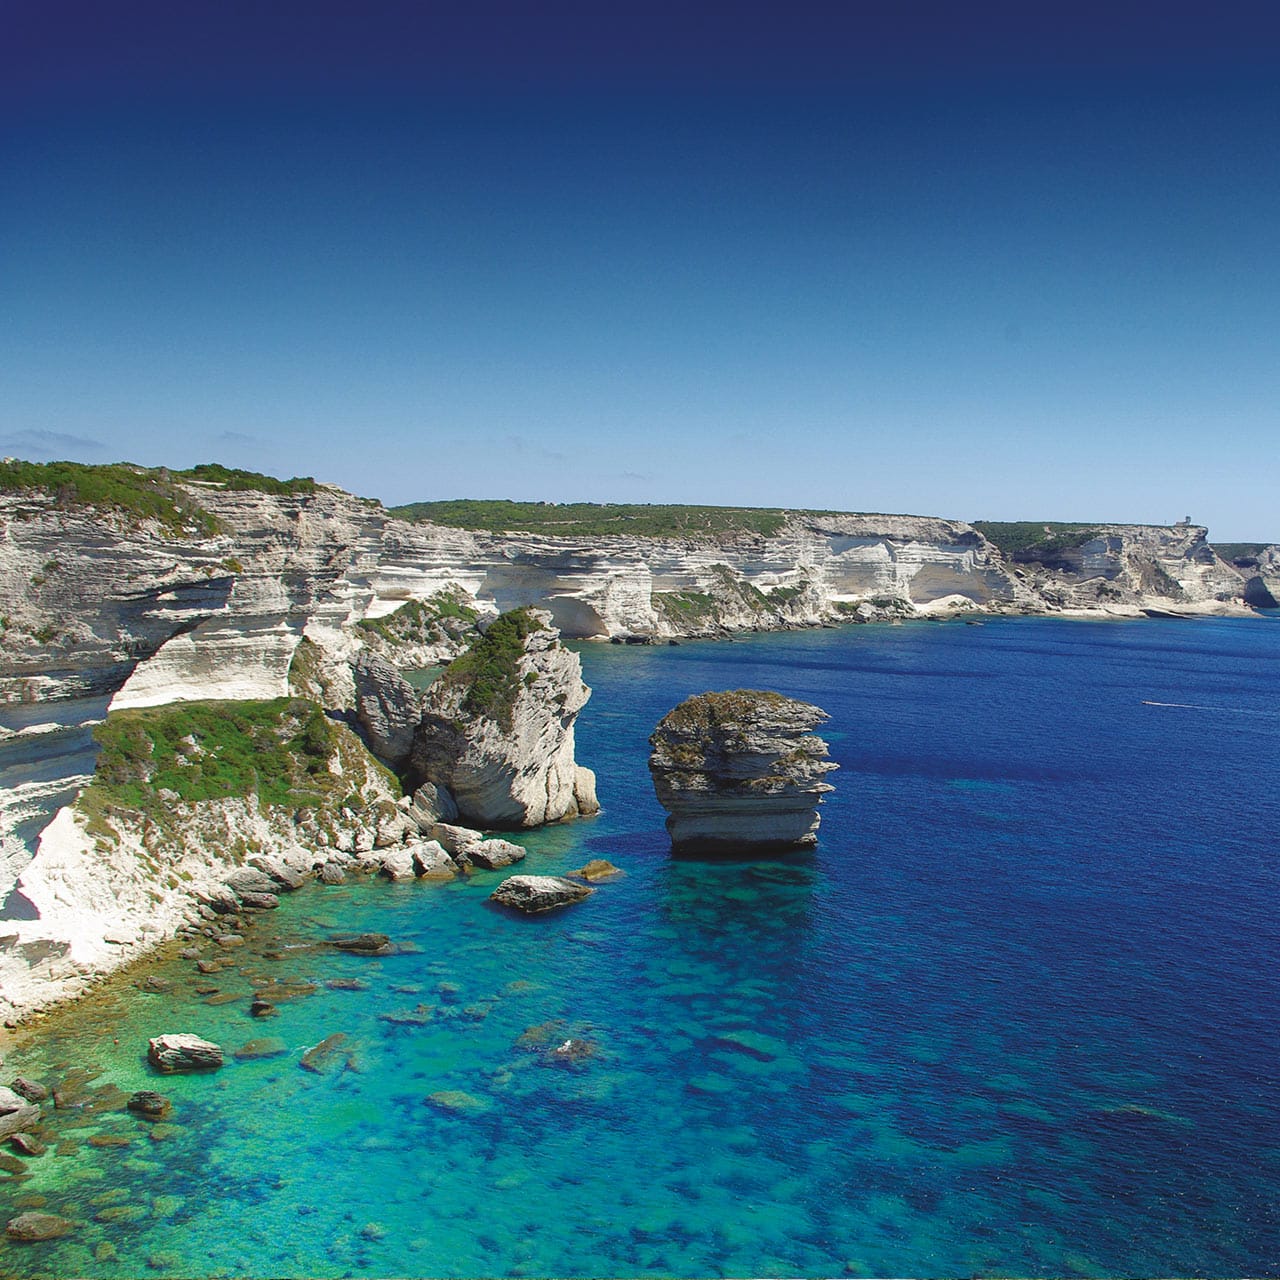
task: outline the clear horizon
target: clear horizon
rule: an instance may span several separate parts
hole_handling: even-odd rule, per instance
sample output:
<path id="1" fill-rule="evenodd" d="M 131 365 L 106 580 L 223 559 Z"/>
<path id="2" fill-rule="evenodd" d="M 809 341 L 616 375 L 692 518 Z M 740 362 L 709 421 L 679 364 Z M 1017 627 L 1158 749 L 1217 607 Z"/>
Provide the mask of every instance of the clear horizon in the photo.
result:
<path id="1" fill-rule="evenodd" d="M 208 460 L 282 475 L 307 474 L 390 504 L 466 496 L 901 512 L 971 519 L 1171 524 L 1188 515 L 1221 542 L 1280 540 L 1266 460 L 1274 455 L 1280 367 L 1275 338 L 1280 100 L 1275 16 L 1262 4 L 1193 12 L 1190 7 L 1077 6 L 1068 19 L 1010 4 L 881 6 L 491 5 L 468 13 L 385 0 L 354 13 L 338 5 L 134 4 L 118 12 L 56 0 L 18 13 L 0 64 L 0 280 L 10 304 L 0 330 L 0 454 L 181 467 Z"/>

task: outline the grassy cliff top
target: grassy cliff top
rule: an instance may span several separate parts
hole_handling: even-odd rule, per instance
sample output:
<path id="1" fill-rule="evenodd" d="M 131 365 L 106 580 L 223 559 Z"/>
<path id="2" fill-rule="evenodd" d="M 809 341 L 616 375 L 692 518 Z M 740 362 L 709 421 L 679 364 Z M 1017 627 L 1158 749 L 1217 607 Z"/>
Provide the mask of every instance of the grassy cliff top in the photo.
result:
<path id="1" fill-rule="evenodd" d="M 1080 547 L 1100 535 L 1099 527 L 1094 525 L 1060 522 L 1024 522 L 974 521 L 972 526 L 978 530 L 1006 556 L 1022 559 L 1033 559 Z"/>
<path id="2" fill-rule="evenodd" d="M 42 493 L 54 498 L 58 506 L 69 510 L 81 508 L 116 512 L 137 520 L 154 520 L 170 534 L 179 535 L 192 530 L 206 536 L 217 531 L 217 521 L 174 482 L 167 472 L 126 463 L 90 464 L 56 461 L 43 464 L 7 458 L 0 462 L 0 492 L 9 494 Z"/>
<path id="3" fill-rule="evenodd" d="M 313 477 L 295 477 L 285 480 L 259 473 L 236 468 L 229 468 L 216 463 L 205 463 L 174 473 L 181 478 L 215 486 L 228 491 L 257 491 L 275 495 L 313 494 L 319 487 Z"/>
<path id="4" fill-rule="evenodd" d="M 788 514 L 780 509 L 638 504 L 550 503 L 463 499 L 410 504 L 389 508 L 389 514 L 400 519 L 492 533 L 522 532 L 566 536 L 632 536 L 710 540 L 722 535 L 746 532 L 769 536 L 780 530 Z"/>
<path id="5" fill-rule="evenodd" d="M 1216 553 L 1225 560 L 1229 562 L 1253 560 L 1273 544 L 1267 543 L 1221 543 L 1215 542 L 1210 545 Z"/>
<path id="6" fill-rule="evenodd" d="M 336 747 L 337 730 L 317 704 L 296 697 L 265 701 L 177 703 L 160 707 L 113 712 L 93 731 L 100 748 L 92 789 L 101 800 L 144 811 L 158 803 L 158 792 L 165 788 L 186 802 L 258 795 L 265 802 L 300 807 L 322 803 L 340 783 L 327 767 Z"/>
<path id="7" fill-rule="evenodd" d="M 182 480 L 225 490 L 254 490 L 275 495 L 314 493 L 318 486 L 310 476 L 284 480 L 211 462 L 182 471 L 144 467 L 129 463 L 87 464 L 65 461 L 42 463 L 10 458 L 0 461 L 0 493 L 18 494 L 39 493 L 51 496 L 60 508 L 114 512 L 139 521 L 154 520 L 170 535 L 208 536 L 218 531 L 218 521 L 181 484 Z"/>

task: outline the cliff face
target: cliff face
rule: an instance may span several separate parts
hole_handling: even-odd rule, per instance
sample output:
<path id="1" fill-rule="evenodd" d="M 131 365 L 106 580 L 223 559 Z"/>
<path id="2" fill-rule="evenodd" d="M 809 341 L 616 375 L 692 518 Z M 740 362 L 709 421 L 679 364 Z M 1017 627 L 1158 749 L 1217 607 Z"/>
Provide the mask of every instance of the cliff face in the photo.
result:
<path id="1" fill-rule="evenodd" d="M 410 759 L 410 772 L 415 784 L 430 783 L 449 791 L 463 820 L 488 828 L 528 828 L 595 811 L 594 774 L 575 763 L 574 722 L 591 693 L 582 680 L 580 659 L 562 646 L 546 612 L 521 610 L 500 616 L 469 653 L 450 666 L 428 691 Z"/>
<path id="2" fill-rule="evenodd" d="M 667 828 L 676 852 L 733 854 L 811 846 L 816 843 L 821 799 L 833 789 L 823 778 L 838 766 L 827 760 L 827 743 L 810 732 L 828 716 L 815 706 L 766 691 L 738 690 L 692 696 L 666 715 L 651 736 L 650 770 L 659 802 L 668 810 Z"/>
<path id="3" fill-rule="evenodd" d="M 1179 525 L 1175 526 L 1099 526 L 1080 544 L 1040 553 L 1034 547 L 1011 557 L 1011 570 L 1022 585 L 1051 608 L 1072 611 L 1211 611 L 1214 605 L 1244 601 L 1245 581 L 1239 570 L 1219 557 L 1207 542 L 1207 530 L 1202 526 Z"/>
<path id="4" fill-rule="evenodd" d="M 321 485 L 313 494 L 271 494 L 187 481 L 184 488 L 217 522 L 218 532 L 128 519 L 112 512 L 64 508 L 38 492 L 0 497 L 0 700 L 35 700 L 89 691 L 116 692 L 115 708 L 155 705 L 176 699 L 274 697 L 287 691 L 290 662 L 304 633 L 332 660 L 368 646 L 400 666 L 446 660 L 464 649 L 477 621 L 523 605 L 546 609 L 565 636 L 643 640 L 945 613 L 958 609 L 1018 612 L 1084 611 L 1135 615 L 1145 608 L 1193 611 L 1241 607 L 1248 580 L 1256 597 L 1277 577 L 1274 563 L 1254 574 L 1221 561 L 1196 527 L 1105 526 L 1085 545 L 1041 561 L 1008 559 L 969 524 L 932 518 L 884 515 L 789 515 L 774 533 L 720 533 L 703 539 L 477 533 L 392 519 L 379 505 Z"/>

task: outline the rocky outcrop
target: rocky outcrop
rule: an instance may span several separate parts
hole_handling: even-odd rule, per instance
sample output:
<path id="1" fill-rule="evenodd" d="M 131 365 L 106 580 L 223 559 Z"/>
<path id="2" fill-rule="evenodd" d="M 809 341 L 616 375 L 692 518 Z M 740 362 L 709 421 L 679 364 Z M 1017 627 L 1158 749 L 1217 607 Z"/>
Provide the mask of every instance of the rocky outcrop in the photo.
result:
<path id="1" fill-rule="evenodd" d="M 1218 548 L 1232 568 L 1244 578 L 1242 597 L 1245 603 L 1255 608 L 1270 609 L 1280 607 L 1280 545 Z"/>
<path id="2" fill-rule="evenodd" d="M 827 760 L 827 743 L 810 732 L 828 717 L 818 707 L 766 691 L 739 690 L 692 696 L 665 716 L 651 737 L 650 768 L 658 800 L 668 812 L 667 827 L 675 852 L 730 854 L 811 846 L 816 842 L 822 796 L 834 789 L 822 779 L 837 765 Z"/>
<path id="3" fill-rule="evenodd" d="M 517 610 L 494 621 L 469 651 L 449 667 L 428 690 L 409 765 L 414 781 L 433 783 L 449 792 L 462 819 L 485 828 L 509 829 L 534 827 L 594 810 L 594 783 L 574 760 L 574 721 L 591 694 L 582 680 L 580 658 L 564 648 L 546 612 Z"/>
<path id="4" fill-rule="evenodd" d="M 148 1041 L 148 1061 L 159 1071 L 166 1073 L 190 1072 L 216 1069 L 223 1065 L 224 1057 L 221 1047 L 196 1035 L 188 1033 L 164 1034 Z"/>
<path id="5" fill-rule="evenodd" d="M 563 877 L 547 876 L 517 875 L 504 880 L 489 896 L 496 904 L 528 914 L 536 914 L 580 902 L 593 893 L 593 889 Z"/>
<path id="6" fill-rule="evenodd" d="M 1099 525 L 1075 535 L 1047 536 L 1044 545 L 1034 544 L 1011 552 L 1007 558 L 1012 577 L 1031 596 L 1030 612 L 1054 612 L 1124 616 L 1177 613 L 1196 614 L 1240 611 L 1244 605 L 1245 581 L 1240 570 L 1224 561 L 1207 542 L 1207 528 L 1187 523 L 1171 526 Z"/>
<path id="7" fill-rule="evenodd" d="M 387 662 L 371 653 L 364 652 L 359 655 L 354 665 L 355 713 L 370 749 L 378 756 L 394 766 L 407 759 L 413 746 L 414 736 L 421 714 L 419 693 Z"/>

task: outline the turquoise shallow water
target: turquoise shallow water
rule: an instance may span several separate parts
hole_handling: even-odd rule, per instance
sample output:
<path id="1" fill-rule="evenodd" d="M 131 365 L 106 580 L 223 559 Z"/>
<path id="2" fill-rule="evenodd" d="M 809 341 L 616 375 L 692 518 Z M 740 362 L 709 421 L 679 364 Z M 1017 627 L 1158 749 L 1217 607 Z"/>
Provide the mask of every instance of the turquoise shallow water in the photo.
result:
<path id="1" fill-rule="evenodd" d="M 259 924 L 202 996 L 188 961 L 157 964 L 175 992 L 106 994 L 11 1055 L 5 1069 L 52 1079 L 87 1061 L 98 1073 L 87 1089 L 158 1087 L 142 1056 L 148 1035 L 190 1029 L 235 1049 L 255 1036 L 280 1036 L 285 1054 L 158 1084 L 175 1101 L 174 1128 L 160 1133 L 117 1109 L 58 1113 L 64 1152 L 29 1161 L 26 1181 L 0 1181 L 0 1213 L 33 1194 L 83 1224 L 71 1237 L 39 1246 L 0 1245 L 4 1274 L 161 1275 L 1256 1275 L 1280 1273 L 1280 1083 L 1276 1052 L 1280 797 L 1280 628 L 1273 621 L 1103 625 L 1025 620 L 806 633 L 650 650 L 585 647 L 592 701 L 580 722 L 579 757 L 600 773 L 601 817 L 530 835 L 527 870 L 561 872 L 603 855 L 628 873 L 568 912 L 532 921 L 498 914 L 484 900 L 502 872 L 443 887 L 369 882 L 299 891 Z M 672 861 L 645 769 L 647 732 L 665 711 L 690 692 L 743 686 L 775 688 L 826 707 L 837 774 L 815 853 L 754 863 Z M 271 979 L 309 980 L 319 988 L 266 1021 L 247 1016 L 248 995 Z M 338 954 L 322 945 L 334 930 L 387 931 L 405 950 L 382 960 Z M 327 1071 L 300 1070 L 301 1051 L 337 1031 L 348 1037 Z M 595 1055 L 566 1066 L 547 1051 L 570 1037 L 591 1042 Z M 89 1146 L 90 1136 L 128 1138 L 127 1146 Z"/>

